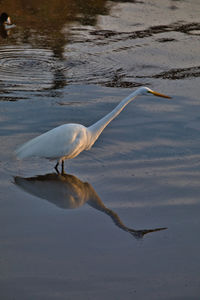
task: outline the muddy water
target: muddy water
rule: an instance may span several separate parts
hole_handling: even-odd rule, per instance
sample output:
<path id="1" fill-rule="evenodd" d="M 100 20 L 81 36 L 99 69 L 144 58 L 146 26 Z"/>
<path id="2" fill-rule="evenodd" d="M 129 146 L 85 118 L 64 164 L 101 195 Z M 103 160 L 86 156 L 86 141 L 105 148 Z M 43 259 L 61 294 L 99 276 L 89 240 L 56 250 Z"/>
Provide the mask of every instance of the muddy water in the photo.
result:
<path id="1" fill-rule="evenodd" d="M 96 1 L 17 1 L 1 1 L 1 11 L 7 11 L 16 27 L 6 31 L 1 27 L 0 34 L 0 133 L 1 138 L 0 157 L 0 270 L 0 299 L 176 299 L 198 299 L 200 294 L 199 253 L 200 244 L 198 236 L 200 203 L 199 198 L 200 159 L 199 150 L 200 113 L 199 94 L 200 58 L 199 54 L 200 44 L 199 1 Z M 172 96 L 172 101 L 151 97 L 139 98 L 129 105 L 105 130 L 92 149 L 66 164 L 67 174 L 63 179 L 53 173 L 54 161 L 33 158 L 18 162 L 13 154 L 16 147 L 33 137 L 65 122 L 74 122 L 90 125 L 111 110 L 117 103 L 141 84 Z"/>

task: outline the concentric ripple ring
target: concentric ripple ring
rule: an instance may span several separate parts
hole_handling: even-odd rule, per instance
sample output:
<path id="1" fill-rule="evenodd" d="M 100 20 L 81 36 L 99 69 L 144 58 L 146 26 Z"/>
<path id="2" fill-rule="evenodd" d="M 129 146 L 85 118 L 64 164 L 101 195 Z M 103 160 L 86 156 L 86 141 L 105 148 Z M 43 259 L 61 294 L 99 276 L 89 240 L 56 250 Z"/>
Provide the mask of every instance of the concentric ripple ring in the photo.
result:
<path id="1" fill-rule="evenodd" d="M 9 90 L 27 90 L 32 91 L 46 89 L 50 88 L 53 82 L 54 73 L 62 68 L 61 64 L 53 55 L 52 51 L 47 49 L 17 48 L 8 47 L 4 48 L 0 48 L 0 86 Z"/>

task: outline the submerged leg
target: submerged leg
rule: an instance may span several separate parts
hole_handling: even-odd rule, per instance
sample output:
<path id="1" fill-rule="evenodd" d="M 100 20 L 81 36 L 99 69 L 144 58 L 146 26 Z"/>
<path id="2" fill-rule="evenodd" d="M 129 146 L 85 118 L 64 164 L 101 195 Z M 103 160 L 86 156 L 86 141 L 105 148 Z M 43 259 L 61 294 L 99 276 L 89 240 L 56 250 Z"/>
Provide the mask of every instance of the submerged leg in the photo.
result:
<path id="1" fill-rule="evenodd" d="M 59 169 L 58 171 L 59 162 L 57 162 L 54 168 L 55 168 L 55 169 L 58 175 L 59 173 L 60 175 Z"/>

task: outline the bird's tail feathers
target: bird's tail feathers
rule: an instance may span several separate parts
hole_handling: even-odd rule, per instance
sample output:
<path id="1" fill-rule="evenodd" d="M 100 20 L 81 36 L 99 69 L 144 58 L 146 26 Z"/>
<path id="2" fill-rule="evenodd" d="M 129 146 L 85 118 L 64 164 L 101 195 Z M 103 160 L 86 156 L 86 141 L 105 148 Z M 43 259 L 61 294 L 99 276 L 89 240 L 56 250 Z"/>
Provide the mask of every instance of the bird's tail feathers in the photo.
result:
<path id="1" fill-rule="evenodd" d="M 24 144 L 15 151 L 15 153 L 17 157 L 17 158 L 22 159 L 26 158 L 27 157 L 33 156 L 33 152 L 35 143 L 34 139 L 30 141 L 28 141 L 28 142 Z"/>

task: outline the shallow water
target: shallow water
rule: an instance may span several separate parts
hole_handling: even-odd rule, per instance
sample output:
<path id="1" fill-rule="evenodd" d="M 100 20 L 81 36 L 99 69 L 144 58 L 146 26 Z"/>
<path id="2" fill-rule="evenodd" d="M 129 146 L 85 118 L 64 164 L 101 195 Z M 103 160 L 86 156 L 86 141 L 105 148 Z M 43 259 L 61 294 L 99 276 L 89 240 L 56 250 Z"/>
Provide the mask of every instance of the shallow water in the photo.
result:
<path id="1" fill-rule="evenodd" d="M 0 295 L 2 299 L 170 299 L 198 299 L 200 292 L 199 260 L 200 242 L 198 237 L 200 204 L 199 197 L 200 158 L 199 151 L 200 112 L 199 97 L 200 57 L 200 27 L 199 18 L 200 4 L 198 0 L 184 1 L 86 1 L 13 1 L 1 1 L 1 11 L 7 11 L 16 27 L 8 31 L 0 30 L 0 133 L 1 137 L 0 158 L 0 223 Z M 14 149 L 31 138 L 65 122 L 74 122 L 90 125 L 111 110 L 117 103 L 134 89 L 142 84 L 173 97 L 171 101 L 155 97 L 139 98 L 132 103 L 107 127 L 91 150 L 66 163 L 66 171 L 71 175 L 61 178 L 53 174 L 54 161 L 38 159 L 15 160 Z"/>

